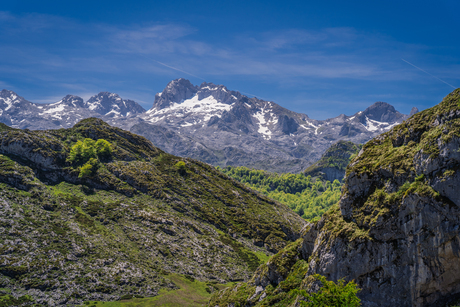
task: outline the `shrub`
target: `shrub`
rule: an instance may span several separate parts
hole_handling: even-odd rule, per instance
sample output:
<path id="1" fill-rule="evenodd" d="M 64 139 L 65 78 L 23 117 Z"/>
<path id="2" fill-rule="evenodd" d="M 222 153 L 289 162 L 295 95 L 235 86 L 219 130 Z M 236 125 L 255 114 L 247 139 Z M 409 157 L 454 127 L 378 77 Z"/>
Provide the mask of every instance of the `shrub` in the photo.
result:
<path id="1" fill-rule="evenodd" d="M 338 280 L 337 284 L 332 281 L 327 281 L 325 277 L 317 274 L 313 275 L 313 277 L 322 284 L 322 285 L 319 291 L 315 293 L 308 294 L 303 290 L 301 294 L 306 297 L 307 301 L 301 301 L 301 306 L 318 306 L 341 307 L 345 306 L 350 307 L 356 307 L 361 305 L 360 300 L 357 295 L 360 289 L 358 288 L 356 283 L 352 281 L 346 284 L 343 279 Z"/>
<path id="2" fill-rule="evenodd" d="M 89 161 L 90 159 L 100 157 L 109 157 L 112 153 L 112 145 L 107 141 L 103 139 L 99 139 L 95 141 L 89 138 L 86 138 L 82 141 L 77 141 L 75 145 L 73 145 L 70 151 L 67 161 L 76 164 L 83 164 Z"/>
<path id="3" fill-rule="evenodd" d="M 176 163 L 175 166 L 178 172 L 183 175 L 184 174 L 186 173 L 186 165 L 184 161 L 180 161 Z"/>
<path id="4" fill-rule="evenodd" d="M 107 157 L 111 155 L 113 150 L 111 143 L 104 139 L 98 139 L 95 144 L 96 149 L 97 151 L 97 155 L 103 157 Z"/>
<path id="5" fill-rule="evenodd" d="M 98 162 L 97 159 L 93 158 L 92 158 L 81 167 L 80 172 L 78 177 L 81 178 L 90 176 L 96 168 L 95 166 L 96 166 Z"/>

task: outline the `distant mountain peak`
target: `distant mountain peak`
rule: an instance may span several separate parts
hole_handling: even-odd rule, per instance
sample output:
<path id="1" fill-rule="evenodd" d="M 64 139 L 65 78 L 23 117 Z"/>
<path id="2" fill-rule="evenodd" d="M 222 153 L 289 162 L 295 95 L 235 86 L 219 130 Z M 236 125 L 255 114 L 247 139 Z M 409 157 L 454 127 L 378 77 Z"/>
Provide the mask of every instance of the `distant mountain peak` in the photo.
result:
<path id="1" fill-rule="evenodd" d="M 6 111 L 14 107 L 19 104 L 24 103 L 29 103 L 24 98 L 19 96 L 14 92 L 9 90 L 3 89 L 0 93 L 0 110 L 2 110 Z M 0 115 L 2 114 L 1 112 Z"/>
<path id="2" fill-rule="evenodd" d="M 67 95 L 59 102 L 66 105 L 79 108 L 84 108 L 85 106 L 85 104 L 82 98 L 78 96 L 72 95 Z"/>
<path id="3" fill-rule="evenodd" d="M 180 103 L 186 100 L 191 98 L 195 95 L 198 90 L 198 87 L 193 85 L 189 80 L 183 78 L 179 78 L 169 82 L 165 88 L 162 92 L 155 95 L 155 100 L 153 106 L 149 112 L 155 109 L 160 110 L 166 108 L 170 106 L 174 103 Z"/>
<path id="4" fill-rule="evenodd" d="M 118 94 L 107 92 L 101 92 L 96 95 L 92 96 L 85 104 L 88 109 L 96 112 L 102 115 L 107 115 L 116 117 L 133 115 L 134 114 L 144 113 L 145 109 L 134 101 L 130 100 L 123 100 Z"/>
<path id="5" fill-rule="evenodd" d="M 12 96 L 12 95 L 19 96 L 14 92 L 9 90 L 3 89 L 0 93 L 0 97 L 2 98 Z"/>
<path id="6" fill-rule="evenodd" d="M 419 112 L 419 109 L 417 107 L 413 107 L 410 112 L 409 116 L 411 116 Z"/>
<path id="7" fill-rule="evenodd" d="M 78 96 L 69 95 L 52 104 L 38 104 L 29 102 L 13 92 L 5 90 L 0 93 L 0 121 L 15 128 L 41 129 L 62 128 L 70 127 L 80 120 L 89 117 L 99 117 L 113 125 L 126 129 L 134 129 L 142 135 L 148 135 L 152 142 L 173 154 L 195 158 L 214 165 L 241 165 L 283 172 L 300 172 L 320 158 L 321 154 L 335 142 L 339 140 L 348 140 L 358 143 L 362 143 L 390 129 L 409 116 L 400 113 L 391 105 L 385 102 L 377 102 L 352 116 L 341 115 L 324 120 L 311 119 L 305 114 L 293 112 L 273 102 L 255 98 L 250 98 L 223 85 L 206 81 L 196 86 L 183 77 L 169 82 L 161 93 L 156 94 L 152 108 L 147 112 L 134 101 L 124 99 L 115 93 L 101 92 L 93 96 L 85 102 Z M 167 132 L 162 132 L 156 128 L 161 126 Z"/>
<path id="8" fill-rule="evenodd" d="M 401 120 L 407 116 L 395 110 L 394 106 L 388 103 L 379 101 L 374 103 L 363 111 L 357 113 L 361 122 L 365 125 L 368 120 L 372 120 L 380 122 L 393 123 Z"/>

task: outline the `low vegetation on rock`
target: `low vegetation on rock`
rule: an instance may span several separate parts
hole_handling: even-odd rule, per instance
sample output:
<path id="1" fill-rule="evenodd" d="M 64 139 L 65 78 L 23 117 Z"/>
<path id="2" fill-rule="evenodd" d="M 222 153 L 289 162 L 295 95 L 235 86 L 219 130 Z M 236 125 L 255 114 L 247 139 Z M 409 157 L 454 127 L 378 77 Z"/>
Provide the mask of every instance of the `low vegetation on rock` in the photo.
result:
<path id="1" fill-rule="evenodd" d="M 345 175 L 345 171 L 347 166 L 352 158 L 357 155 L 358 151 L 362 148 L 362 144 L 355 144 L 349 141 L 340 141 L 335 143 L 328 148 L 319 161 L 308 167 L 304 172 L 306 176 L 310 176 L 314 177 L 319 176 L 326 180 L 332 181 L 336 179 L 342 181 Z"/>
<path id="2" fill-rule="evenodd" d="M 209 307 L 222 306 L 270 306 L 300 306 L 319 307 L 323 306 L 336 307 L 341 307 L 345 306 L 354 307 L 360 306 L 360 300 L 357 296 L 359 289 L 356 283 L 352 281 L 347 283 L 342 279 L 335 283 L 318 274 L 308 276 L 308 262 L 302 259 L 302 244 L 303 240 L 299 238 L 296 242 L 292 243 L 275 255 L 271 257 L 267 263 L 259 267 L 250 281 L 245 283 L 239 283 L 218 292 L 214 293 L 208 305 Z"/>

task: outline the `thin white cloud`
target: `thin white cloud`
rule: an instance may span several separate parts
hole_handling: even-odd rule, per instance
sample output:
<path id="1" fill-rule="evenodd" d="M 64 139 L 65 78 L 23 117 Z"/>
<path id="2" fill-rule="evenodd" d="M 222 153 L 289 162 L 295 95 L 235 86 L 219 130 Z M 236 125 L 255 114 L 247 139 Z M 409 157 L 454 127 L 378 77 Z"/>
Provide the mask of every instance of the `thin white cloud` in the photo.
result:
<path id="1" fill-rule="evenodd" d="M 140 101 L 148 101 L 160 88 L 151 81 L 141 83 L 139 78 L 156 81 L 191 76 L 199 82 L 203 80 L 218 83 L 222 80 L 244 80 L 269 84 L 271 88 L 290 89 L 308 87 L 315 90 L 322 89 L 327 92 L 332 88 L 342 90 L 350 87 L 339 82 L 354 80 L 355 92 L 366 91 L 370 84 L 391 83 L 396 87 L 400 81 L 427 83 L 423 75 L 402 62 L 400 58 L 415 59 L 428 71 L 451 84 L 456 84 L 459 66 L 430 67 L 430 57 L 427 46 L 407 44 L 379 34 L 361 32 L 352 28 L 328 28 L 316 30 L 302 29 L 289 29 L 276 31 L 241 33 L 231 37 L 224 37 L 217 42 L 200 35 L 199 30 L 187 24 L 160 23 L 145 25 L 126 25 L 86 24 L 70 19 L 47 15 L 29 14 L 19 16 L 0 11 L 0 19 L 2 47 L 0 51 L 0 76 L 7 76 L 19 80 L 26 80 L 31 84 L 45 84 L 49 87 L 59 87 L 63 93 L 69 90 L 77 94 L 92 95 L 102 90 L 113 89 L 135 94 Z M 4 87 L 12 90 L 8 78 L 3 77 Z M 342 97 L 331 97 L 329 102 L 337 103 Z M 275 99 L 261 90 L 260 95 Z M 314 99 L 305 102 L 314 104 Z M 47 96 L 42 101 L 49 100 Z"/>

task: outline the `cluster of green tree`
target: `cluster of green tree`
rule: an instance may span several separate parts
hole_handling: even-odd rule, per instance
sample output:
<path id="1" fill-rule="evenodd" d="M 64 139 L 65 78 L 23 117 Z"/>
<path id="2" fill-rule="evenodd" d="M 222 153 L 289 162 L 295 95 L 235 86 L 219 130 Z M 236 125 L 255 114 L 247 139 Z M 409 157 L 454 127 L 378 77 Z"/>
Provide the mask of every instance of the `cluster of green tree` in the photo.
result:
<path id="1" fill-rule="evenodd" d="M 96 141 L 86 137 L 83 141 L 77 141 L 72 147 L 69 154 L 67 161 L 72 163 L 72 164 L 80 167 L 79 178 L 90 176 L 95 170 L 99 162 L 99 159 L 103 159 L 109 157 L 112 153 L 113 149 L 111 143 L 104 139 L 99 139 Z"/>
<path id="2" fill-rule="evenodd" d="M 257 170 L 244 167 L 234 167 L 228 166 L 224 168 L 216 167 L 222 172 L 236 180 L 288 206 L 298 214 L 308 221 L 316 221 L 334 204 L 338 202 L 341 194 L 341 184 L 337 179 L 332 182 L 299 174 L 286 173 L 282 174 L 272 173 L 261 170 Z"/>

